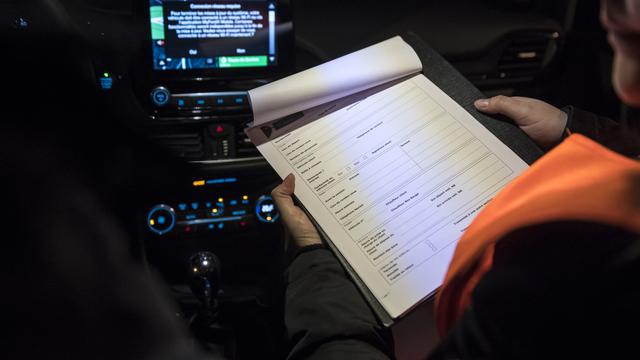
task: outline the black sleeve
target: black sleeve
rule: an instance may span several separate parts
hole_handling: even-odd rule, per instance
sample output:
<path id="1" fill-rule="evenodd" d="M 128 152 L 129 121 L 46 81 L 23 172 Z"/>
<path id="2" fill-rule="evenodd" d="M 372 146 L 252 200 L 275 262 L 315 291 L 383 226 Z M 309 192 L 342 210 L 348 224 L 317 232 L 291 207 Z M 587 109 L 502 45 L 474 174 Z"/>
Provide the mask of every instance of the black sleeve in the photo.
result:
<path id="1" fill-rule="evenodd" d="M 287 328 L 287 334 L 292 346 L 288 359 L 388 359 L 393 357 L 392 342 L 390 331 L 378 323 L 374 314 L 333 254 L 329 250 L 317 248 L 299 254 L 288 269 L 285 311 L 285 321 Z"/>
<path id="2" fill-rule="evenodd" d="M 578 133 L 588 137 L 612 150 L 629 157 L 635 157 L 640 155 L 640 128 L 624 121 L 619 122 L 611 119 L 593 114 L 572 106 L 569 106 L 562 109 L 568 114 L 567 129 L 573 133 Z"/>
<path id="3" fill-rule="evenodd" d="M 430 360 L 469 359 L 533 359 L 638 358 L 637 334 L 626 330 L 636 327 L 640 319 L 640 290 L 637 279 L 640 274 L 640 249 L 638 235 L 606 225 L 576 221 L 558 222 L 534 225 L 517 230 L 501 239 L 496 246 L 493 268 L 484 275 L 474 290 L 471 303 L 435 352 L 431 354 Z"/>
<path id="4" fill-rule="evenodd" d="M 126 233 L 85 178 L 58 147 L 30 141 L 15 134 L 3 133 L 0 137 L 0 172 L 5 180 L 2 195 L 4 206 L 0 210 L 0 223 L 3 229 L 2 271 L 0 277 L 5 290 L 2 300 L 3 309 L 7 310 L 3 318 L 3 327 L 9 330 L 0 351 L 0 358 L 85 360 L 129 359 L 209 359 L 193 343 L 183 322 L 176 317 L 176 308 L 161 283 L 130 255 Z"/>

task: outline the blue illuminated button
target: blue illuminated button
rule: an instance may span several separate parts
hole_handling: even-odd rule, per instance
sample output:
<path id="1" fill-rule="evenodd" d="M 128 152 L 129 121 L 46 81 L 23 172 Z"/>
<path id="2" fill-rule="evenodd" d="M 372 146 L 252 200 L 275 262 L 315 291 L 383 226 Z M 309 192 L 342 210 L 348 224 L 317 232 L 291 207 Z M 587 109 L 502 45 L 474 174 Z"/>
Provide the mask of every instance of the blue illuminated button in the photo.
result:
<path id="1" fill-rule="evenodd" d="M 234 199 L 232 200 L 230 200 L 229 204 L 232 206 L 236 206 L 238 205 L 238 201 Z"/>
<path id="2" fill-rule="evenodd" d="M 222 97 L 216 97 L 215 100 L 215 104 L 218 105 L 225 105 L 225 99 Z"/>
<path id="3" fill-rule="evenodd" d="M 224 228 L 224 224 L 225 223 L 221 222 L 219 223 L 218 224 L 218 229 L 222 229 Z"/>
<path id="4" fill-rule="evenodd" d="M 212 207 L 212 203 L 210 202 L 206 202 L 205 205 L 206 208 L 209 209 Z"/>
<path id="5" fill-rule="evenodd" d="M 215 228 L 215 224 L 212 223 L 208 225 L 208 229 L 210 230 L 214 230 Z"/>
<path id="6" fill-rule="evenodd" d="M 224 212 L 225 207 L 224 202 L 222 198 L 219 198 L 217 202 L 216 201 L 215 206 L 208 211 L 208 215 L 211 217 L 217 217 L 223 214 Z"/>
<path id="7" fill-rule="evenodd" d="M 25 29 L 29 27 L 29 21 L 26 19 L 21 17 L 17 17 L 19 18 L 14 19 L 14 26 L 17 28 L 21 29 Z"/>
<path id="8" fill-rule="evenodd" d="M 154 104 L 159 107 L 164 106 L 169 102 L 170 97 L 170 93 L 167 88 L 162 87 L 158 87 L 154 89 L 153 89 L 151 93 L 151 99 Z"/>
<path id="9" fill-rule="evenodd" d="M 186 100 L 184 99 L 177 99 L 177 100 L 176 104 L 177 102 L 178 107 L 185 107 L 186 105 Z"/>
<path id="10" fill-rule="evenodd" d="M 279 213 L 275 206 L 275 202 L 273 201 L 272 197 L 267 195 L 262 195 L 256 202 L 255 213 L 259 221 L 267 223 L 272 223 L 278 220 L 279 216 Z"/>
<path id="11" fill-rule="evenodd" d="M 202 98 L 199 98 L 195 100 L 195 105 L 201 107 L 201 106 L 205 106 L 206 104 L 206 99 Z"/>
<path id="12" fill-rule="evenodd" d="M 237 96 L 233 98 L 233 101 L 234 105 L 239 105 L 237 106 L 246 105 L 247 102 L 246 97 L 246 96 Z"/>
<path id="13" fill-rule="evenodd" d="M 166 205 L 161 204 L 154 207 L 149 211 L 147 218 L 147 226 L 150 231 L 159 235 L 163 235 L 169 232 L 174 228 L 176 216 L 174 210 L 170 207 Z"/>
<path id="14" fill-rule="evenodd" d="M 199 203 L 197 202 L 192 202 L 191 204 L 191 208 L 194 210 L 198 210 L 199 206 Z"/>
<path id="15" fill-rule="evenodd" d="M 179 206 L 178 207 L 180 211 L 186 211 L 187 209 L 187 204 L 185 203 L 181 203 L 177 205 Z"/>
<path id="16" fill-rule="evenodd" d="M 101 90 L 111 90 L 113 87 L 113 78 L 109 77 L 104 77 L 104 76 L 99 78 Z"/>

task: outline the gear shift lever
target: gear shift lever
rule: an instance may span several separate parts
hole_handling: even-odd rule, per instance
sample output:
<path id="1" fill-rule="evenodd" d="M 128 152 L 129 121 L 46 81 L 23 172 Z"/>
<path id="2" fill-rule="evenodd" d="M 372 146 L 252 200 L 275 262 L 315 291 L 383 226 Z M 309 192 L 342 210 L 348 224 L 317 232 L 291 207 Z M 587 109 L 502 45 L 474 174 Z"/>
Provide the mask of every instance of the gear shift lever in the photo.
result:
<path id="1" fill-rule="evenodd" d="M 192 255 L 189 261 L 191 278 L 190 279 L 190 286 L 193 294 L 202 303 L 201 315 L 211 320 L 216 316 L 218 306 L 218 302 L 217 298 L 220 290 L 220 266 L 218 258 L 211 252 L 202 251 Z"/>
<path id="2" fill-rule="evenodd" d="M 222 326 L 218 321 L 219 305 L 218 300 L 218 296 L 221 290 L 220 260 L 211 252 L 202 251 L 194 254 L 189 259 L 190 286 L 193 294 L 200 302 L 201 306 L 198 312 L 190 319 L 189 326 L 196 338 L 205 348 L 214 353 L 219 354 L 224 354 L 225 358 L 236 359 L 236 345 L 233 331 Z"/>

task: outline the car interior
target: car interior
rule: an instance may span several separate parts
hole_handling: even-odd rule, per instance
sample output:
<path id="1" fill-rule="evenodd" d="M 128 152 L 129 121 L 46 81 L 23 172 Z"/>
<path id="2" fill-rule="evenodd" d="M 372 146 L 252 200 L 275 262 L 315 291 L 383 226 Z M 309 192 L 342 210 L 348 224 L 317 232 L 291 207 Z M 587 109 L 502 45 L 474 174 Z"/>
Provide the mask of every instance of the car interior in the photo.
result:
<path id="1" fill-rule="evenodd" d="M 283 309 L 284 274 L 289 258 L 285 248 L 286 235 L 270 192 L 281 180 L 243 132 L 253 118 L 247 91 L 391 37 L 411 32 L 427 42 L 487 96 L 501 95 L 537 97 L 557 106 L 573 105 L 614 119 L 631 115 L 617 100 L 610 85 L 611 52 L 598 19 L 599 2 L 568 0 L 398 0 L 393 2 L 319 0 L 0 0 L 3 83 L 6 91 L 3 116 L 26 136 L 51 142 L 70 150 L 72 160 L 82 159 L 83 169 L 111 213 L 123 227 L 132 255 L 165 283 L 179 310 L 176 315 L 189 327 L 197 345 L 232 359 L 287 358 Z M 394 327 L 397 357 L 403 359 L 420 358 L 438 342 L 433 330 L 412 331 L 408 328 L 431 317 L 418 308 L 419 321 L 409 316 Z M 34 164 L 47 159 L 23 159 Z M 31 113 L 28 124 L 20 114 Z M 201 19 L 212 10 L 215 17 Z"/>

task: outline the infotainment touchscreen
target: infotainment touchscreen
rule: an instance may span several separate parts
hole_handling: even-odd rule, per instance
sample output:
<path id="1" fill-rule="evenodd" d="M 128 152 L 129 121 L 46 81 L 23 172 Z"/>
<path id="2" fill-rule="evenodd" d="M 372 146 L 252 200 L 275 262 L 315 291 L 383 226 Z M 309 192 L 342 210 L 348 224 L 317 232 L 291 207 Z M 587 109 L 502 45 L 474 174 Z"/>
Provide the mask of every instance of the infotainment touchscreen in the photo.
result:
<path id="1" fill-rule="evenodd" d="M 277 65 L 278 61 L 276 27 L 277 1 L 244 0 L 240 1 L 172 0 L 150 0 L 151 41 L 154 71 L 240 68 L 263 68 Z"/>

